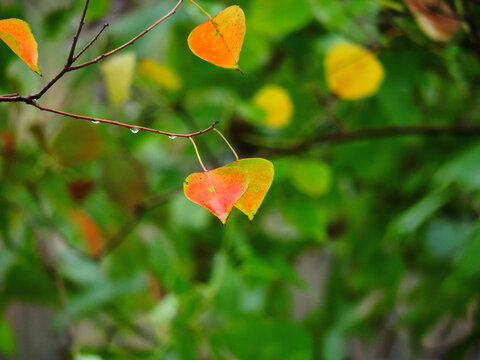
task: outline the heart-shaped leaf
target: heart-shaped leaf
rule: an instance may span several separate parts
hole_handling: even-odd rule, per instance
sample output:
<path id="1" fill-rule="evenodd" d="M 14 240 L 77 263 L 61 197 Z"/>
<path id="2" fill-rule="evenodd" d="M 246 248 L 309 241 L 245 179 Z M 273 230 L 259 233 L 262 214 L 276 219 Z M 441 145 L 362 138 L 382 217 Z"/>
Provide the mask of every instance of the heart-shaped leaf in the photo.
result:
<path id="1" fill-rule="evenodd" d="M 28 65 L 32 70 L 41 75 L 41 73 L 37 64 L 38 58 L 37 44 L 29 26 L 25 21 L 15 18 L 0 20 L 0 39 L 4 41 L 10 49 Z"/>
<path id="2" fill-rule="evenodd" d="M 193 53 L 199 57 L 220 67 L 235 69 L 239 70 L 238 62 L 246 30 L 244 10 L 237 6 L 230 6 L 219 13 L 214 17 L 196 27 L 190 34 L 188 38 L 188 44 Z"/>
<path id="3" fill-rule="evenodd" d="M 255 215 L 262 203 L 272 183 L 274 175 L 274 166 L 270 161 L 260 158 L 250 158 L 248 159 L 244 159 L 230 163 L 226 167 L 236 168 L 239 167 L 248 177 L 248 187 L 243 196 L 233 205 L 238 209 L 248 216 L 249 220 L 252 222 Z"/>
<path id="4" fill-rule="evenodd" d="M 184 192 L 186 197 L 190 200 L 206 208 L 219 218 L 222 223 L 225 224 L 232 209 L 235 203 L 240 199 L 247 189 L 248 185 L 248 177 L 244 171 L 238 167 L 230 167 L 221 167 L 210 171 L 199 173 L 194 173 L 188 176 L 184 184 Z"/>

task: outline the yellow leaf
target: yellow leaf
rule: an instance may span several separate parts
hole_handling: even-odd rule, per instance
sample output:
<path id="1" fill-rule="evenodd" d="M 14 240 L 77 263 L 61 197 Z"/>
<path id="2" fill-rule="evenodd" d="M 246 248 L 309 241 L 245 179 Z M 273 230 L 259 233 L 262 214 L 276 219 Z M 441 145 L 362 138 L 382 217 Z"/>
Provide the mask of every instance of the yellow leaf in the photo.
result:
<path id="1" fill-rule="evenodd" d="M 130 99 L 131 93 L 131 87 L 134 75 L 136 63 L 136 57 L 134 53 L 124 53 L 124 54 L 113 56 L 102 64 L 101 69 L 107 88 L 108 95 L 110 102 L 114 105 L 119 105 Z"/>
<path id="2" fill-rule="evenodd" d="M 6 43 L 9 48 L 29 66 L 32 70 L 41 75 L 38 65 L 38 55 L 37 44 L 29 26 L 25 21 L 15 18 L 0 20 L 0 39 Z"/>
<path id="3" fill-rule="evenodd" d="M 370 96 L 377 92 L 384 78 L 384 68 L 375 55 L 369 51 L 361 47 L 351 43 L 340 43 L 333 47 L 327 54 L 325 61 L 325 66 L 327 82 L 329 89 L 338 96 L 343 99 L 349 99 L 353 100 Z"/>
<path id="4" fill-rule="evenodd" d="M 288 92 L 282 87 L 275 85 L 267 85 L 256 93 L 253 99 L 253 104 L 261 109 L 265 112 L 265 125 L 266 125 L 272 128 L 282 128 L 287 126 L 290 124 L 294 109 L 294 105 Z"/>
<path id="5" fill-rule="evenodd" d="M 166 90 L 173 91 L 179 90 L 183 86 L 182 81 L 175 71 L 171 68 L 167 66 L 158 63 L 151 59 L 145 59 L 141 60 L 139 67 L 140 74 L 145 77 L 152 81 L 161 88 Z"/>
<path id="6" fill-rule="evenodd" d="M 459 30 L 460 24 L 454 12 L 445 1 L 439 0 L 433 3 L 431 0 L 404 0 L 404 1 L 414 16 L 420 27 L 427 36 L 436 41 L 446 42 L 450 40 L 451 36 Z"/>
<path id="7" fill-rule="evenodd" d="M 235 69 L 239 70 L 239 58 L 246 30 L 244 11 L 239 7 L 235 5 L 225 9 L 209 20 L 196 27 L 190 34 L 188 38 L 188 44 L 193 53 L 199 57 L 220 67 Z"/>

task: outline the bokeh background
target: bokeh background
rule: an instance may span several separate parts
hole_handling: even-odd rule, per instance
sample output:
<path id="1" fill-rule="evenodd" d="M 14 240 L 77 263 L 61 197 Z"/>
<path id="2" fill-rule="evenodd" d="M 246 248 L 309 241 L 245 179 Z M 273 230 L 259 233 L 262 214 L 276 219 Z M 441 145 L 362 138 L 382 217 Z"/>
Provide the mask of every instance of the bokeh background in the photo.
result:
<path id="1" fill-rule="evenodd" d="M 447 1 L 460 28 L 448 40 L 436 41 L 421 29 L 404 2 L 396 0 L 256 0 L 222 1 L 200 0 L 200 4 L 213 15 L 233 3 L 243 7 L 247 20 L 247 34 L 239 63 L 245 74 L 216 67 L 192 55 L 186 40 L 190 31 L 207 17 L 187 0 L 177 13 L 135 44 L 108 61 L 68 74 L 47 93 L 40 104 L 62 110 L 175 132 L 194 132 L 220 120 L 219 127 L 242 157 L 262 156 L 275 163 L 275 180 L 253 223 L 235 209 L 225 228 L 211 213 L 183 197 L 182 185 L 187 175 L 201 170 L 190 141 L 59 117 L 22 104 L 0 104 L 0 359 L 56 360 L 145 359 L 305 360 L 314 359 L 476 359 L 480 358 L 479 323 L 480 243 L 480 147 L 476 138 L 455 135 L 382 137 L 355 141 L 321 140 L 324 135 L 391 126 L 474 125 L 479 123 L 479 44 L 475 26 L 480 9 L 477 1 Z M 18 17 L 28 21 L 38 42 L 42 79 L 28 69 L 4 44 L 0 44 L 0 93 L 35 93 L 64 65 L 83 5 L 81 0 L 0 0 L 0 18 Z M 171 0 L 92 0 L 80 45 L 84 45 L 106 21 L 111 25 L 81 60 L 90 59 L 129 40 L 175 6 Z M 324 61 L 328 50 L 340 41 L 348 41 L 373 51 L 385 69 L 385 78 L 377 93 L 360 100 L 343 100 L 328 91 Z M 232 161 L 234 156 L 214 132 L 195 138 L 204 161 L 209 170 Z M 427 4 L 433 17 L 439 2 L 432 0 Z"/>

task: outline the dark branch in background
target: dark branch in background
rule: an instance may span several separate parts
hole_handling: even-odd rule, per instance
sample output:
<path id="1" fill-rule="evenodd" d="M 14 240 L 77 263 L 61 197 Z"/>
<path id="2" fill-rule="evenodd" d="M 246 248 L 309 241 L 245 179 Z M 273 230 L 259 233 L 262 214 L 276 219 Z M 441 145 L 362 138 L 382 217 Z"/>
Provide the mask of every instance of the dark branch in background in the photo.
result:
<path id="1" fill-rule="evenodd" d="M 479 31 L 473 10 L 470 5 L 468 0 L 461 0 L 462 5 L 464 13 L 464 18 L 469 28 L 473 46 L 478 58 L 480 59 L 480 36 Z"/>
<path id="2" fill-rule="evenodd" d="M 119 247 L 126 240 L 128 236 L 140 223 L 145 215 L 150 211 L 170 200 L 174 195 L 181 192 L 179 188 L 166 191 L 152 199 L 147 204 L 141 204 L 137 207 L 131 220 L 125 223 L 120 229 L 109 241 L 97 257 L 96 260 L 101 261 Z"/>
<path id="3" fill-rule="evenodd" d="M 307 151 L 315 147 L 328 143 L 340 143 L 382 138 L 406 136 L 451 136 L 480 137 L 480 126 L 466 125 L 451 125 L 449 126 L 392 126 L 373 128 L 368 128 L 355 131 L 346 132 L 342 131 L 325 134 L 291 145 L 280 147 L 264 147 L 265 150 L 261 151 L 262 155 L 278 155 L 302 152 Z M 261 144 L 257 145 L 262 148 Z"/>
<path id="4" fill-rule="evenodd" d="M 0 102 L 21 102 L 35 107 L 40 110 L 45 111 L 72 118 L 92 121 L 98 123 L 102 123 L 124 127 L 129 129 L 140 130 L 151 132 L 172 137 L 193 137 L 211 131 L 218 122 L 215 122 L 206 129 L 188 134 L 182 134 L 167 132 L 145 127 L 132 125 L 110 120 L 100 119 L 92 117 L 73 114 L 39 105 L 37 101 L 67 73 L 73 71 L 95 64 L 133 44 L 139 39 L 175 13 L 178 8 L 183 2 L 183 0 L 179 0 L 170 12 L 169 12 L 146 29 L 122 45 L 87 62 L 75 66 L 73 65 L 85 51 L 91 47 L 103 32 L 109 24 L 104 24 L 103 26 L 92 40 L 76 55 L 75 54 L 77 43 L 85 23 L 85 19 L 90 0 L 86 0 L 84 8 L 78 28 L 73 38 L 72 44 L 66 64 L 58 74 L 38 92 L 34 94 L 26 96 L 22 96 L 18 94 L 10 94 L 0 96 Z"/>

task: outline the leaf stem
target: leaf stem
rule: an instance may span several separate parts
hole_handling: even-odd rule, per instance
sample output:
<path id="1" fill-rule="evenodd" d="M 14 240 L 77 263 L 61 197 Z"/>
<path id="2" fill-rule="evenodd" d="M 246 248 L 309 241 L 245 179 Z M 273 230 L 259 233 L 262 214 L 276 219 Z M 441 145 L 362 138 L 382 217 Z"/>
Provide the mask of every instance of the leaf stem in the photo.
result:
<path id="1" fill-rule="evenodd" d="M 197 3 L 193 0 L 190 0 L 191 2 L 205 14 L 209 17 L 210 20 L 212 20 L 212 16 L 206 11 Z"/>
<path id="2" fill-rule="evenodd" d="M 218 130 L 214 128 L 212 129 L 219 134 L 226 143 L 230 149 L 233 153 L 237 161 L 239 161 L 239 158 L 236 152 L 233 148 L 229 142 L 222 133 Z"/>
<path id="3" fill-rule="evenodd" d="M 208 171 L 204 165 L 201 158 L 197 147 L 195 142 L 192 137 L 189 137 L 189 138 L 193 145 L 198 159 L 200 164 L 205 172 L 209 172 Z"/>

